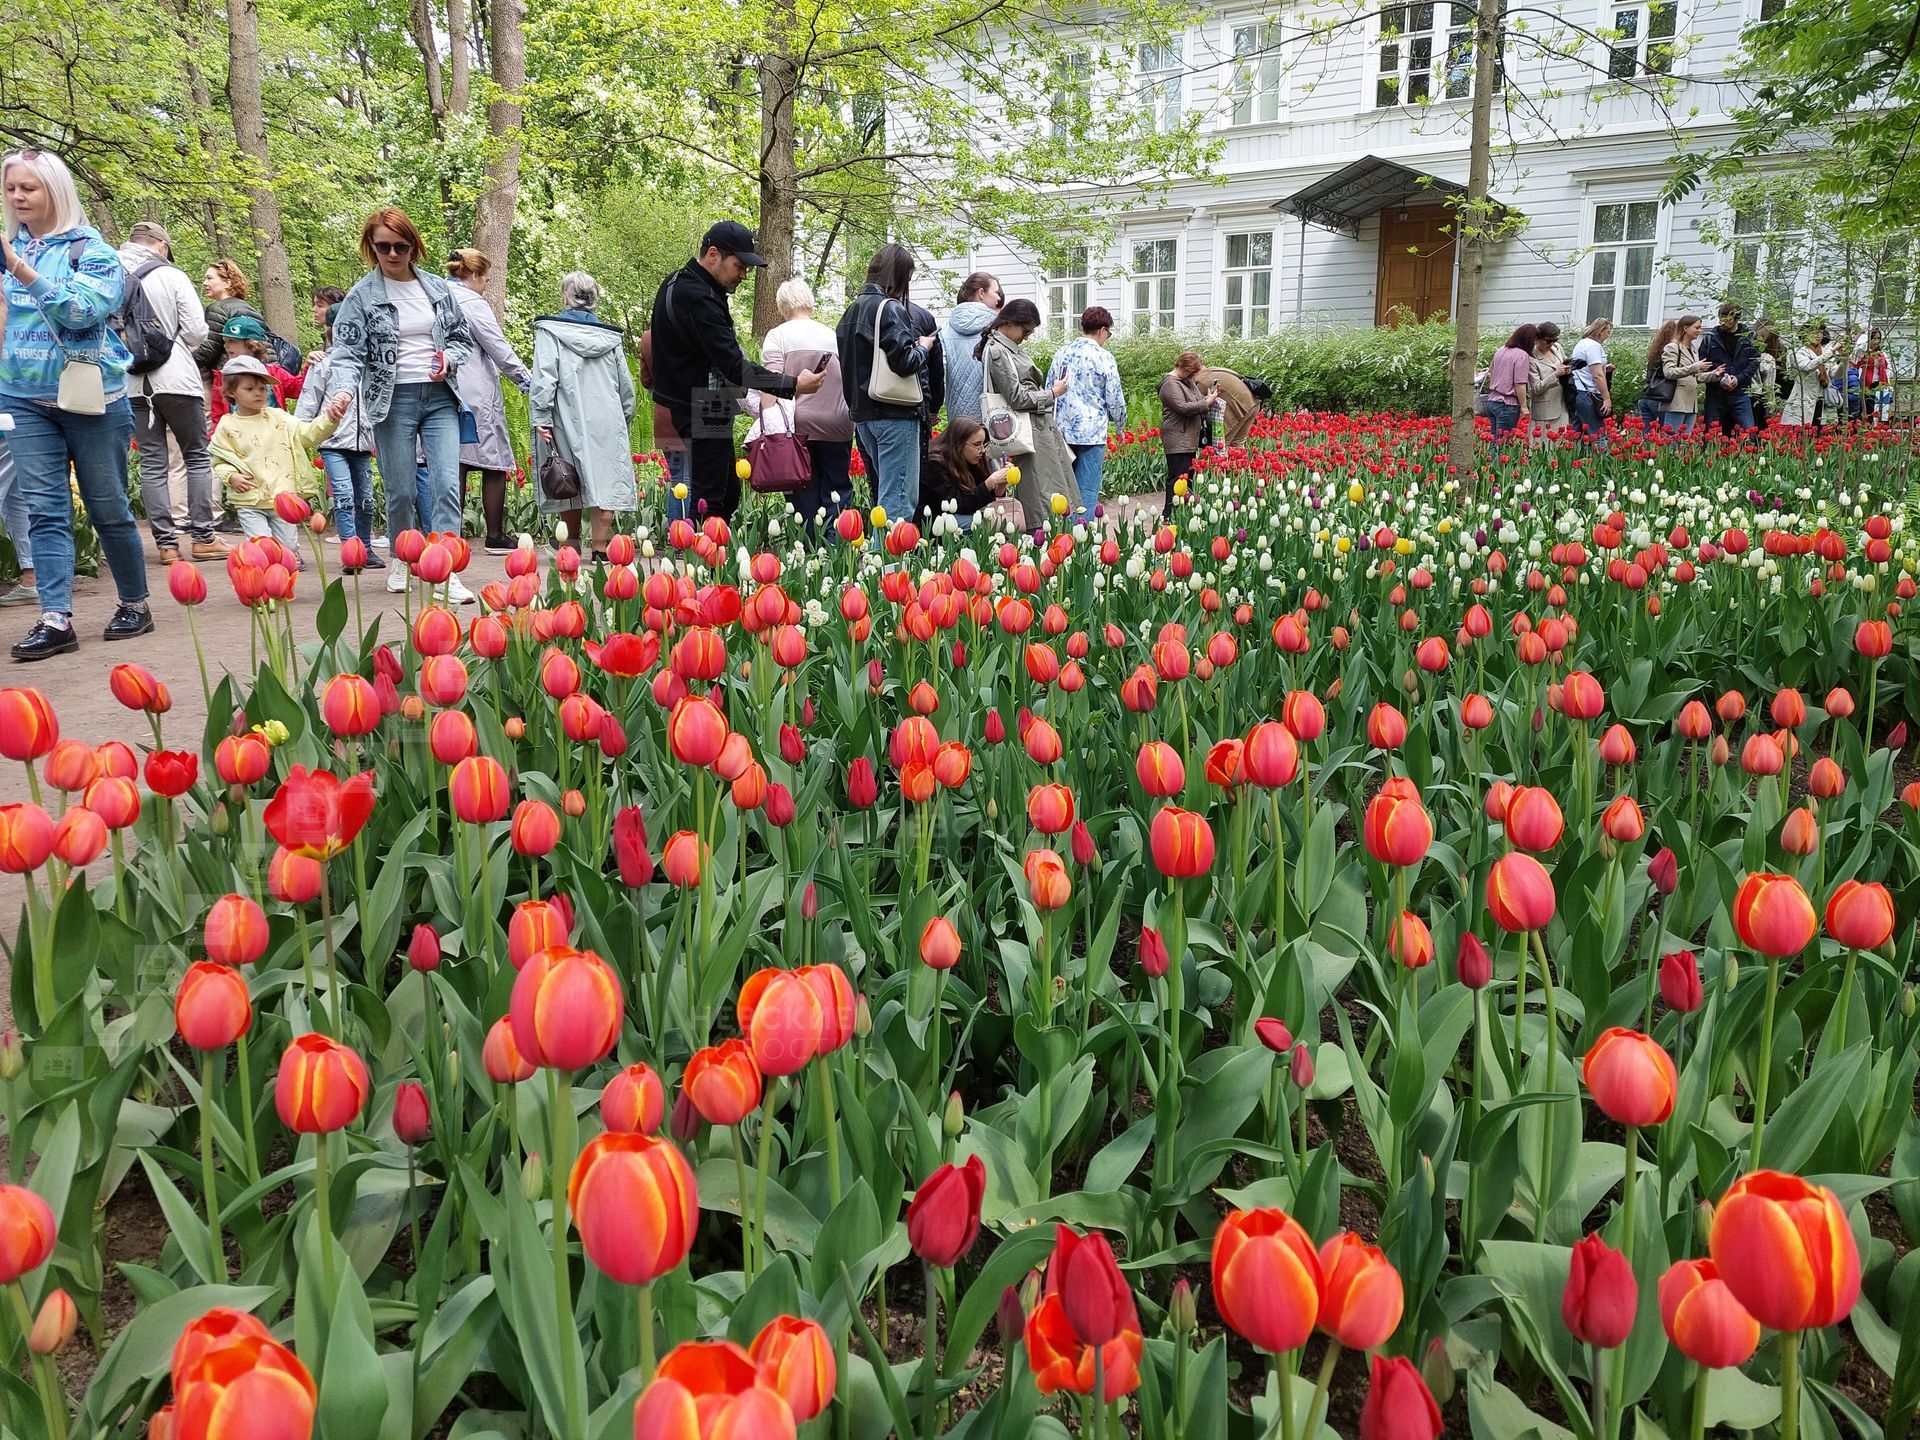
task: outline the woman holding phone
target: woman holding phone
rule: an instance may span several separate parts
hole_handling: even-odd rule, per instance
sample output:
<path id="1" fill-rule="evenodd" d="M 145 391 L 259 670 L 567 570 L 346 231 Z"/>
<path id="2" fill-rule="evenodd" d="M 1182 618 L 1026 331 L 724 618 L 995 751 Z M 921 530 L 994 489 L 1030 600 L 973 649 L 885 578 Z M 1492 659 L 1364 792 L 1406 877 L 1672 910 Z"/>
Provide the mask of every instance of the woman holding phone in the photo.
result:
<path id="1" fill-rule="evenodd" d="M 1185 351 L 1177 359 L 1175 368 L 1164 377 L 1158 389 L 1163 409 L 1161 432 L 1166 461 L 1166 484 L 1163 514 L 1171 515 L 1176 483 L 1188 476 L 1199 447 L 1201 429 L 1219 393 L 1218 381 L 1203 392 L 1197 378 L 1204 366 L 1196 352 Z"/>

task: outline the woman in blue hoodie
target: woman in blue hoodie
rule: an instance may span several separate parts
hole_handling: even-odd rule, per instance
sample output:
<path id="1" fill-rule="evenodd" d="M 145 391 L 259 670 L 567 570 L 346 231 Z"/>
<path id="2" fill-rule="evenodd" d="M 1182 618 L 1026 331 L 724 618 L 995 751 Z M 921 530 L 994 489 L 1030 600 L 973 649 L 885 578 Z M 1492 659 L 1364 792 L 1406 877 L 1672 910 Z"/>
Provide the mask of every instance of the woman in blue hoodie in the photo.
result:
<path id="1" fill-rule="evenodd" d="M 129 639 L 153 630 L 141 541 L 128 504 L 128 456 L 133 422 L 124 379 L 132 358 L 109 322 L 122 305 L 126 274 L 114 250 L 89 226 L 68 166 L 49 151 L 10 151 L 0 162 L 0 181 L 7 213 L 0 244 L 6 314 L 4 350 L 0 350 L 0 412 L 13 420 L 7 439 L 26 501 L 42 611 L 40 621 L 10 652 L 17 661 L 39 660 L 79 648 L 71 621 L 75 555 L 71 471 L 115 582 L 119 604 L 103 633 L 105 641 Z"/>

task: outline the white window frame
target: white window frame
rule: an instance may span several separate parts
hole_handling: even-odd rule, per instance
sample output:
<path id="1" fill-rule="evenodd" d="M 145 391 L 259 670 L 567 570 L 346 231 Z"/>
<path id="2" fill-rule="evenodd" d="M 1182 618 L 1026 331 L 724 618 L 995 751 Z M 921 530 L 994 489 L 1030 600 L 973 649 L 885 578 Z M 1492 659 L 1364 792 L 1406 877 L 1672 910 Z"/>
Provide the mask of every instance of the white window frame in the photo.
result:
<path id="1" fill-rule="evenodd" d="M 1725 221 L 1727 261 L 1726 278 L 1730 285 L 1734 282 L 1742 248 L 1752 247 L 1757 253 L 1752 277 L 1763 292 L 1773 290 L 1778 258 L 1775 249 L 1790 243 L 1800 250 L 1791 277 L 1781 277 L 1780 288 L 1787 293 L 1789 308 L 1796 313 L 1805 313 L 1810 305 L 1814 283 L 1814 257 L 1806 228 L 1778 227 L 1770 223 L 1760 230 L 1741 232 L 1741 206 L 1729 207 Z M 1764 310 L 1770 308 L 1762 301 L 1755 304 Z M 1769 221 L 1777 219 L 1777 215 L 1767 215 Z"/>
<path id="2" fill-rule="evenodd" d="M 1092 304 L 1090 253 L 1085 245 L 1068 246 L 1068 258 L 1064 267 L 1058 270 L 1050 268 L 1045 276 L 1047 304 L 1045 325 L 1048 333 L 1057 341 L 1064 341 L 1078 334 L 1077 321 L 1082 312 Z"/>
<path id="3" fill-rule="evenodd" d="M 1473 78 L 1474 21 L 1471 6 L 1450 0 L 1411 0 L 1381 6 L 1375 20 L 1366 72 L 1369 80 L 1364 106 L 1371 110 L 1405 109 L 1432 104 L 1456 104 L 1470 101 Z M 1451 83 L 1460 87 L 1456 95 L 1446 78 L 1452 71 L 1449 61 L 1455 42 L 1465 39 L 1464 77 Z M 1429 23 L 1423 31 L 1411 28 L 1420 10 L 1430 10 Z M 1389 39 L 1389 20 L 1396 17 L 1408 27 Z M 1382 98 L 1381 87 L 1391 79 L 1397 87 L 1392 98 Z M 1424 48 L 1426 61 L 1424 68 L 1414 67 L 1414 54 Z M 1387 70 L 1387 47 L 1393 46 L 1393 70 Z M 1426 94 L 1413 95 L 1423 80 Z"/>
<path id="4" fill-rule="evenodd" d="M 1183 293 L 1181 259 L 1184 237 L 1178 233 L 1133 233 L 1126 237 L 1124 254 L 1127 264 L 1123 288 L 1128 334 L 1160 333 L 1177 330 L 1181 327 Z M 1147 245 L 1172 245 L 1172 268 L 1168 270 L 1137 271 L 1135 267 L 1138 248 Z M 1161 285 L 1171 282 L 1171 302 L 1170 313 L 1156 303 L 1149 309 L 1140 308 L 1138 285 L 1142 283 Z M 1160 323 L 1159 316 L 1167 314 L 1166 323 Z"/>
<path id="5" fill-rule="evenodd" d="M 1625 80 L 1653 75 L 1671 77 L 1682 73 L 1683 56 L 1681 48 L 1688 18 L 1683 0 L 1613 0 L 1600 6 L 1598 29 L 1609 34 L 1627 29 L 1620 21 L 1628 13 L 1633 14 L 1634 38 L 1606 42 L 1607 83 L 1619 83 Z M 1613 74 L 1616 55 L 1629 47 L 1635 53 L 1635 64 L 1630 76 Z M 1656 37 L 1651 34 L 1659 10 L 1672 16 L 1672 29 L 1667 35 Z M 1665 45 L 1669 52 L 1662 67 L 1654 68 L 1648 64 L 1649 51 L 1656 45 Z"/>
<path id="6" fill-rule="evenodd" d="M 1092 116 L 1095 72 L 1093 52 L 1090 46 L 1073 44 L 1063 54 L 1064 66 L 1050 68 L 1048 75 L 1048 91 L 1051 137 L 1057 141 L 1070 136 L 1070 125 L 1061 117 L 1068 102 L 1077 102 L 1087 116 Z"/>
<path id="7" fill-rule="evenodd" d="M 1576 335 L 1596 316 L 1590 313 L 1590 294 L 1594 287 L 1595 258 L 1602 249 L 1626 250 L 1630 246 L 1650 245 L 1654 255 L 1649 287 L 1647 320 L 1631 324 L 1621 316 L 1617 302 L 1607 314 L 1617 328 L 1632 330 L 1649 328 L 1663 312 L 1665 275 L 1658 258 L 1668 251 L 1672 209 L 1659 201 L 1657 187 L 1646 191 L 1625 192 L 1617 195 L 1589 196 L 1586 201 L 1582 235 L 1585 247 L 1575 277 L 1571 331 Z M 1599 209 L 1610 206 L 1628 206 L 1651 203 L 1656 207 L 1654 233 L 1651 241 L 1627 241 L 1600 243 L 1595 240 Z M 1613 288 L 1617 295 L 1625 289 L 1624 274 L 1617 270 Z"/>
<path id="8" fill-rule="evenodd" d="M 1247 313 L 1247 325 L 1238 333 L 1244 338 L 1258 338 L 1271 335 L 1282 320 L 1278 298 L 1281 267 L 1282 231 L 1279 225 L 1262 217 L 1249 215 L 1242 217 L 1221 217 L 1214 239 L 1215 253 L 1218 259 L 1214 323 L 1217 334 L 1228 337 L 1228 312 L 1233 308 L 1227 296 L 1234 279 L 1246 281 L 1246 297 L 1237 308 Z M 1239 237 L 1251 239 L 1265 235 L 1269 241 L 1269 259 L 1265 265 L 1234 266 L 1230 264 L 1231 241 Z M 1265 329 L 1254 335 L 1251 318 L 1255 305 L 1251 297 L 1253 278 L 1262 273 L 1268 276 Z"/>
<path id="9" fill-rule="evenodd" d="M 1183 31 L 1174 33 L 1159 43 L 1136 45 L 1133 53 L 1136 110 L 1149 117 L 1152 133 L 1169 134 L 1183 123 L 1186 109 L 1186 36 Z M 1164 61 L 1171 57 L 1171 64 L 1164 63 L 1150 70 L 1145 65 L 1148 50 L 1157 52 L 1154 58 Z"/>
<path id="10" fill-rule="evenodd" d="M 1282 22 L 1276 15 L 1254 12 L 1230 16 L 1223 22 L 1221 54 L 1226 57 L 1219 68 L 1219 128 L 1229 130 L 1277 123 L 1287 116 L 1286 76 L 1283 51 L 1284 31 Z M 1236 46 L 1239 35 L 1251 31 L 1257 45 L 1264 33 L 1266 48 L 1244 61 Z M 1249 110 L 1248 118 L 1239 119 L 1238 112 L 1244 98 Z M 1263 100 L 1271 104 L 1272 114 L 1260 115 Z M 1243 91 L 1242 80 L 1249 81 Z"/>

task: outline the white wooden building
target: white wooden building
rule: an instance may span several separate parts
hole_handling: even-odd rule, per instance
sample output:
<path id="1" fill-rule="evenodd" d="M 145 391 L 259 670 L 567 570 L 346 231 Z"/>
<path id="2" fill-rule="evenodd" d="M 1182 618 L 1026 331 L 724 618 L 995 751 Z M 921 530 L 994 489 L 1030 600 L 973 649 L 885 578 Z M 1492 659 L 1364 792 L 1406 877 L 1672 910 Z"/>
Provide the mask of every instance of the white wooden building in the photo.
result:
<path id="1" fill-rule="evenodd" d="M 1304 7 L 1245 6 L 1196 11 L 1183 31 L 1128 57 L 1132 103 L 1164 126 L 1192 117 L 1222 142 L 1215 173 L 1178 181 L 1167 194 L 1108 202 L 1114 238 L 1049 263 L 990 236 L 969 237 L 922 269 L 944 278 L 982 268 L 1001 276 L 1007 296 L 1035 298 L 1054 332 L 1072 328 L 1087 303 L 1109 307 L 1120 332 L 1169 329 L 1196 335 L 1256 335 L 1297 322 L 1371 325 L 1451 313 L 1453 277 L 1452 214 L 1444 199 L 1464 186 L 1468 165 L 1471 9 L 1442 1 L 1357 10 L 1336 0 L 1308 0 Z M 1510 0 L 1501 101 L 1496 104 L 1492 194 L 1526 223 L 1491 250 L 1482 315 L 1487 332 L 1546 318 L 1577 329 L 1599 314 L 1635 330 L 1687 309 L 1711 314 L 1735 257 L 1803 306 L 1812 303 L 1815 272 L 1803 236 L 1769 234 L 1766 210 L 1716 217 L 1732 245 L 1711 245 L 1698 229 L 1719 201 L 1702 192 L 1669 206 L 1660 197 L 1677 151 L 1725 139 L 1736 93 L 1726 77 L 1743 29 L 1769 0 L 1561 0 L 1555 14 Z M 952 302 L 928 278 L 926 300 L 937 308 Z"/>

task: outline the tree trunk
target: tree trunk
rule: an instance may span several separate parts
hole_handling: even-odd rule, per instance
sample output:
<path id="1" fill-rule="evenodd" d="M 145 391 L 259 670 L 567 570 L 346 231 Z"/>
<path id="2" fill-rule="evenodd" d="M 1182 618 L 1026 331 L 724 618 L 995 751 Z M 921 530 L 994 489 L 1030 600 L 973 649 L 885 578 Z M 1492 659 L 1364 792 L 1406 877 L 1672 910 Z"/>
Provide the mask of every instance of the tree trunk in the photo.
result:
<path id="1" fill-rule="evenodd" d="M 210 167 L 216 171 L 222 168 L 219 134 L 210 121 L 215 112 L 207 80 L 194 57 L 197 38 L 189 0 L 172 0 L 170 8 L 177 23 L 183 76 L 193 106 L 195 126 L 203 154 L 214 164 Z M 230 246 L 221 205 L 211 186 L 202 210 L 208 240 L 216 256 L 224 255 Z"/>
<path id="2" fill-rule="evenodd" d="M 516 208 L 521 156 L 522 98 L 527 79 L 524 28 L 525 0 L 491 0 L 491 73 L 497 93 L 488 106 L 489 154 L 486 167 L 488 183 L 477 204 L 474 244 L 493 261 L 484 294 L 497 315 L 504 316 L 509 249 Z"/>
<path id="3" fill-rule="evenodd" d="M 270 330 L 289 337 L 297 332 L 290 271 L 266 134 L 261 81 L 261 57 L 256 0 L 227 0 L 229 39 L 229 67 L 226 91 L 238 147 L 250 163 L 246 180 L 250 217 L 258 249 L 261 311 Z"/>
<path id="4" fill-rule="evenodd" d="M 756 275 L 753 317 L 755 337 L 763 337 L 780 319 L 775 301 L 778 287 L 792 276 L 798 189 L 798 163 L 794 103 L 799 84 L 798 68 L 790 51 L 792 0 L 779 0 L 771 21 L 768 51 L 759 57 L 757 64 L 761 107 L 761 149 L 759 173 L 759 221 L 755 245 L 768 264 Z"/>
<path id="5" fill-rule="evenodd" d="M 1490 180 L 1492 110 L 1499 40 L 1500 0 L 1478 0 L 1467 199 L 1456 208 L 1455 233 L 1457 276 L 1454 316 L 1455 338 L 1450 366 L 1452 422 L 1448 458 L 1453 472 L 1464 480 L 1471 477 L 1479 459 L 1474 409 L 1475 381 L 1479 351 L 1479 305 L 1493 215 L 1487 201 Z"/>
<path id="6" fill-rule="evenodd" d="M 416 48 L 422 59 L 431 122 L 436 138 L 440 135 L 447 107 L 441 63 L 433 27 L 429 0 L 409 0 L 409 26 Z"/>
<path id="7" fill-rule="evenodd" d="M 449 42 L 447 108 L 453 115 L 463 115 L 468 107 L 470 96 L 470 59 L 467 15 L 464 0 L 447 0 L 447 10 Z"/>

